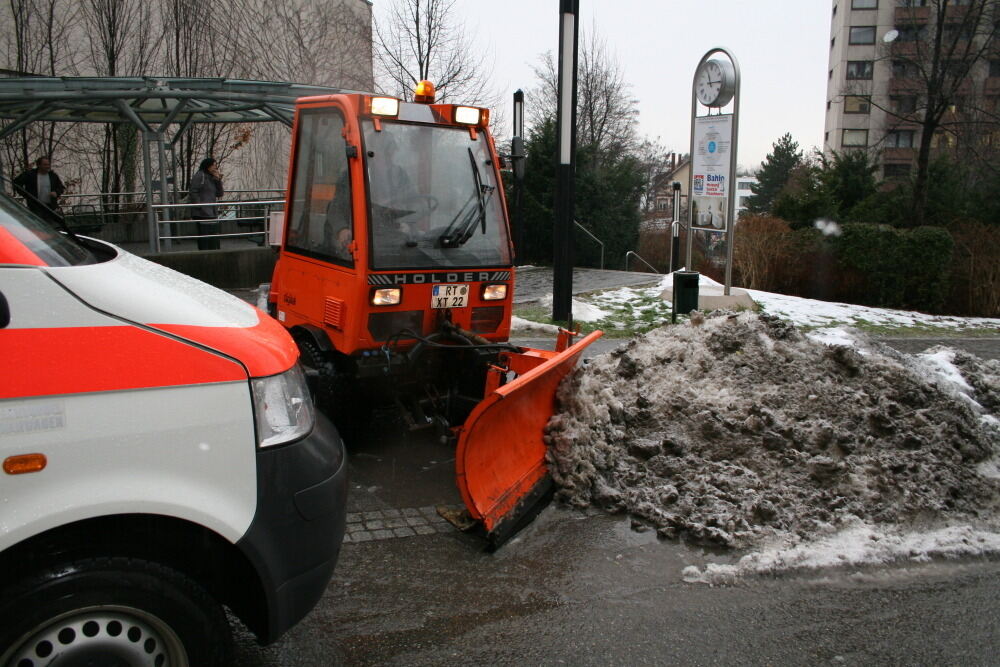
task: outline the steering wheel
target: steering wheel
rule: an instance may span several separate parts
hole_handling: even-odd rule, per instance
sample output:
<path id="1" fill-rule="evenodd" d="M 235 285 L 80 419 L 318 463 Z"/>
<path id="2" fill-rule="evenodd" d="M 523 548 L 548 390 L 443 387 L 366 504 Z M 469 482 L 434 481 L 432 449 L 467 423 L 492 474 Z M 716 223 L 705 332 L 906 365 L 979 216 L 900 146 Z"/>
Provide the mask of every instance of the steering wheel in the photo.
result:
<path id="1" fill-rule="evenodd" d="M 409 211 L 406 215 L 418 214 L 422 217 L 428 215 L 437 209 L 439 205 L 438 200 L 433 195 L 419 194 L 410 194 L 393 197 L 386 201 L 379 203 L 379 205 L 387 209 L 391 209 Z"/>

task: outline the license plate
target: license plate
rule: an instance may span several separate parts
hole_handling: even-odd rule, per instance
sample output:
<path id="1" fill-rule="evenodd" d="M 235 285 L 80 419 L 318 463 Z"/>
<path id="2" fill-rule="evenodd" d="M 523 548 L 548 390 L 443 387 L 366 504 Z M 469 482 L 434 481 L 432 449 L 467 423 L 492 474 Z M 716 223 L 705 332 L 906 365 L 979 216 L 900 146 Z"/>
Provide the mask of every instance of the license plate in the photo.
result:
<path id="1" fill-rule="evenodd" d="M 431 304 L 432 308 L 438 309 L 443 308 L 457 308 L 466 307 L 468 304 L 469 284 L 439 284 L 433 286 Z"/>

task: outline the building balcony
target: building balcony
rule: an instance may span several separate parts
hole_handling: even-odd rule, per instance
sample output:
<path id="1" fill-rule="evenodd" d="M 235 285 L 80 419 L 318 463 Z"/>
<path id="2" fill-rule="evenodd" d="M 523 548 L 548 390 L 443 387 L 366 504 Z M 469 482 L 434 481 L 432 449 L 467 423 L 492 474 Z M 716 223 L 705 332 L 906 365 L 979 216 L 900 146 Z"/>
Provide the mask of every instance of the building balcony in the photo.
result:
<path id="1" fill-rule="evenodd" d="M 919 47 L 918 42 L 914 41 L 901 42 L 897 41 L 890 44 L 890 54 L 895 57 L 913 58 L 917 56 Z"/>
<path id="2" fill-rule="evenodd" d="M 899 78 L 893 77 L 889 82 L 889 95 L 896 95 L 919 94 L 924 89 L 921 83 L 918 79 L 904 78 Z"/>
<path id="3" fill-rule="evenodd" d="M 912 162 L 916 158 L 917 148 L 885 148 L 882 152 L 882 159 L 883 163 L 891 163 L 896 164 Z"/>
<path id="4" fill-rule="evenodd" d="M 895 10 L 894 20 L 897 25 L 916 24 L 924 24 L 928 22 L 930 17 L 930 7 L 897 7 Z"/>

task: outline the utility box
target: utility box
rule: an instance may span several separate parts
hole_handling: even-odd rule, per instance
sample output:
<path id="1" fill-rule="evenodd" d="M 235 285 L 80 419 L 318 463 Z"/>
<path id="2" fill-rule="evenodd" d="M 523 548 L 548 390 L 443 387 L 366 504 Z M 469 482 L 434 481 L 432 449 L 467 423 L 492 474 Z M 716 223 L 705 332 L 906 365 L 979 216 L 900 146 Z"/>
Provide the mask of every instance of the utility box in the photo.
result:
<path id="1" fill-rule="evenodd" d="M 699 272 L 678 271 L 673 274 L 673 292 L 674 312 L 678 314 L 687 314 L 694 310 L 698 310 L 699 290 Z"/>

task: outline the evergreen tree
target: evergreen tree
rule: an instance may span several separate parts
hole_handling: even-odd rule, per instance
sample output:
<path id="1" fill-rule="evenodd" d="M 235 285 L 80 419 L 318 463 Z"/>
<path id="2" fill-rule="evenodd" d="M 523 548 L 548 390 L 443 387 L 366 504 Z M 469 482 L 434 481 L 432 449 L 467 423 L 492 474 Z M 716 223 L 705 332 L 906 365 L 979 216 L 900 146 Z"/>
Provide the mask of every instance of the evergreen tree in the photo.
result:
<path id="1" fill-rule="evenodd" d="M 770 213 L 773 203 L 788 182 L 794 168 L 801 164 L 803 155 L 797 143 L 792 139 L 791 134 L 787 133 L 773 144 L 773 151 L 766 156 L 757 175 L 758 183 L 751 186 L 752 195 L 748 200 L 747 207 L 750 213 L 759 214 Z"/>

